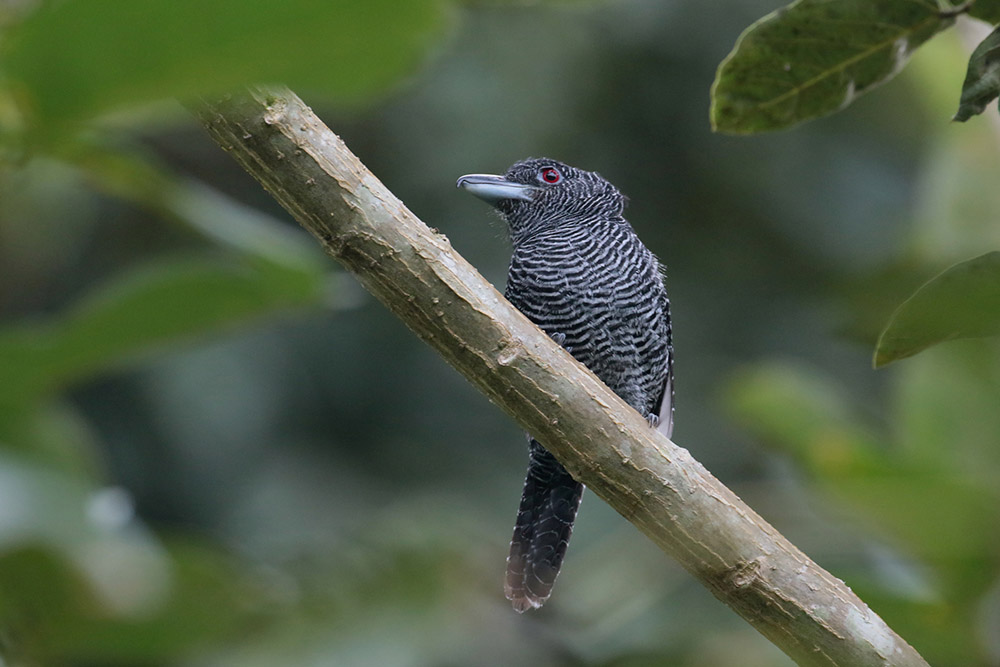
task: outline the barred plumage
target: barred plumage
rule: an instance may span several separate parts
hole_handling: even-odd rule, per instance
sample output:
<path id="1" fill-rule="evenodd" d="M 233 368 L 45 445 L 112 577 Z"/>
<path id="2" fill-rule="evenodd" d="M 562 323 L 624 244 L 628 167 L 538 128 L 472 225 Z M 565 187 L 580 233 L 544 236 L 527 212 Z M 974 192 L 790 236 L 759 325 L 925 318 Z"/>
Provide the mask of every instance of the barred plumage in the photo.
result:
<path id="1" fill-rule="evenodd" d="M 505 295 L 524 314 L 554 338 L 637 411 L 670 435 L 673 424 L 673 367 L 669 303 L 656 257 L 643 245 L 622 215 L 626 198 L 601 176 L 548 159 L 529 159 L 513 165 L 504 176 L 470 174 L 459 179 L 458 185 L 493 204 L 507 221 L 514 247 Z M 508 558 L 506 594 L 518 611 L 541 606 L 550 594 L 566 551 L 583 488 L 541 445 L 529 437 L 529 468 Z"/>

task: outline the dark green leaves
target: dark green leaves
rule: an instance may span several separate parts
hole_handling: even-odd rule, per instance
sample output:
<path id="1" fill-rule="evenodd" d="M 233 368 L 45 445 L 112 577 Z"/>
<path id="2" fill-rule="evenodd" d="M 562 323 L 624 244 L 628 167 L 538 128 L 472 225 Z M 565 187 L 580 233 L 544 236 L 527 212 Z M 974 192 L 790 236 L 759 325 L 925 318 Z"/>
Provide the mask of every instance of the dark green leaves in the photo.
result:
<path id="1" fill-rule="evenodd" d="M 970 57 L 966 76 L 962 88 L 959 107 L 953 119 L 962 122 L 982 112 L 988 103 L 1000 95 L 1000 29 L 999 27 L 979 44 Z"/>
<path id="2" fill-rule="evenodd" d="M 878 341 L 874 362 L 876 368 L 912 355 L 934 344 L 953 339 L 990 336 L 1000 334 L 1000 252 L 992 252 L 953 266 L 921 287 L 895 311 Z"/>
<path id="3" fill-rule="evenodd" d="M 719 67 L 712 92 L 711 121 L 717 131 L 744 134 L 780 129 L 839 110 L 852 102 L 856 97 L 898 73 L 914 49 L 951 23 L 952 19 L 942 16 L 938 4 L 932 0 L 800 0 L 765 17 L 748 28 L 740 37 L 734 49 Z"/>
<path id="4" fill-rule="evenodd" d="M 252 317 L 272 312 L 275 308 L 319 302 L 325 274 L 301 271 L 263 262 L 245 264 L 215 260 L 178 259 L 168 260 L 122 275 L 92 293 L 69 312 L 51 322 L 0 330 L 0 361 L 5 380 L 0 389 L 0 406 L 25 403 L 80 377 L 176 341 L 247 321 Z"/>
<path id="5" fill-rule="evenodd" d="M 0 626 L 12 642 L 3 646 L 4 659 L 26 664 L 158 664 L 209 642 L 218 644 L 249 623 L 259 621 L 274 604 L 251 567 L 228 558 L 210 545 L 181 543 L 155 534 L 135 518 L 127 492 L 106 488 L 97 436 L 71 402 L 59 400 L 60 389 L 131 362 L 292 310 L 327 305 L 330 267 L 302 232 L 244 208 L 212 189 L 177 177 L 132 155 L 80 144 L 64 151 L 93 183 L 124 196 L 218 242 L 217 247 L 195 251 L 187 248 L 198 236 L 188 233 L 182 254 L 165 254 L 122 268 L 57 313 L 0 327 L 0 507 Z M 46 160 L 35 160 L 32 166 L 45 175 Z M 38 223 L 30 214 L 22 216 L 28 225 Z M 12 185 L 3 204 L 11 206 Z"/>
<path id="6" fill-rule="evenodd" d="M 55 500 L 65 507 L 45 507 L 37 517 L 49 523 L 63 522 L 53 528 L 65 542 L 66 525 L 79 526 L 79 541 L 50 550 L 49 538 L 32 526 L 16 531 L 1 525 L 6 548 L 0 554 L 0 621 L 9 635 L 17 639 L 10 648 L 5 646 L 5 658 L 24 658 L 24 664 L 152 664 L 187 653 L 208 641 L 222 642 L 237 629 L 265 616 L 260 609 L 271 601 L 253 586 L 250 576 L 231 561 L 210 550 L 187 544 L 160 543 L 136 521 L 117 531 L 102 530 L 92 525 L 84 510 L 101 501 L 101 495 L 116 491 L 98 491 L 86 496 L 73 491 L 36 488 L 41 471 L 27 467 L 13 470 L 9 461 L 0 456 L 0 473 L 16 472 L 16 490 L 4 500 L 30 500 L 51 505 Z M 69 478 L 54 478 L 46 482 L 76 482 Z"/>
<path id="7" fill-rule="evenodd" d="M 969 15 L 988 23 L 993 24 L 1000 23 L 1000 0 L 975 0 L 968 8 Z"/>
<path id="8" fill-rule="evenodd" d="M 34 121 L 76 121 L 125 104 L 218 91 L 246 83 L 278 81 L 294 86 L 320 89 L 346 100 L 378 92 L 411 70 L 445 28 L 444 3 L 438 0 L 291 0 L 287 2 L 232 0 L 143 0 L 70 0 L 44 4 L 13 36 L 3 66 Z"/>
<path id="9" fill-rule="evenodd" d="M 996 580 L 995 527 L 1000 521 L 995 470 L 1000 456 L 995 437 L 1000 430 L 1000 389 L 993 371 L 999 358 L 993 346 L 950 346 L 933 355 L 924 355 L 896 370 L 896 380 L 887 385 L 886 408 L 873 413 L 872 400 L 813 367 L 784 360 L 754 363 L 735 374 L 725 395 L 732 417 L 762 445 L 777 451 L 807 473 L 802 479 L 807 489 L 845 509 L 850 528 L 836 537 L 824 525 L 823 537 L 839 553 L 851 553 L 853 541 L 861 555 L 839 573 L 896 618 L 907 635 L 921 638 L 930 664 L 976 664 L 976 624 L 968 621 L 983 605 L 983 593 Z"/>

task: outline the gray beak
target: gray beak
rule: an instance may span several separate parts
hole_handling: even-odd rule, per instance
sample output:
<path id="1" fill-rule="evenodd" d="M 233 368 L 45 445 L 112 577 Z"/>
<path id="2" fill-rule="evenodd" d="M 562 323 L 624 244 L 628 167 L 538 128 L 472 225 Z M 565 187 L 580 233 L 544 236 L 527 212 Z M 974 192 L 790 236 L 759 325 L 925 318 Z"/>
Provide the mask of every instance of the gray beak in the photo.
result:
<path id="1" fill-rule="evenodd" d="M 531 201 L 536 190 L 534 186 L 508 181 L 503 176 L 486 174 L 470 174 L 459 177 L 456 186 L 466 190 L 476 197 L 493 205 L 503 200 L 518 200 Z"/>

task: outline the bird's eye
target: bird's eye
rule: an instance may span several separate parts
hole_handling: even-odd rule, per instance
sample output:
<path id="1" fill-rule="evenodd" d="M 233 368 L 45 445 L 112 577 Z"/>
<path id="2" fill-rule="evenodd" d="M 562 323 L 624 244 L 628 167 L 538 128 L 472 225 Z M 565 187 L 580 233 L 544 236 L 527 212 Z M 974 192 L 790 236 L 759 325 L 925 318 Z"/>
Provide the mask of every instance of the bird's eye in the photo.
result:
<path id="1" fill-rule="evenodd" d="M 562 174 L 556 169 L 552 167 L 546 167 L 541 170 L 538 177 L 544 182 L 550 184 L 556 184 L 562 180 Z"/>

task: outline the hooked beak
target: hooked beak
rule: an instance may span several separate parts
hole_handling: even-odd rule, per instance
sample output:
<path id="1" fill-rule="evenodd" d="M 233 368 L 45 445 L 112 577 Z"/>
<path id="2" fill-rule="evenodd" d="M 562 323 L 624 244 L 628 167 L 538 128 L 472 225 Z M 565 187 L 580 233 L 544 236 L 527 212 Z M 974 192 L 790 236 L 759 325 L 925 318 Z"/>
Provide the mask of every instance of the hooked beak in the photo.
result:
<path id="1" fill-rule="evenodd" d="M 531 201 L 536 190 L 534 186 L 508 181 L 502 176 L 486 174 L 469 174 L 460 177 L 456 183 L 457 187 L 463 188 L 478 198 L 493 205 L 503 200 L 518 200 Z"/>

